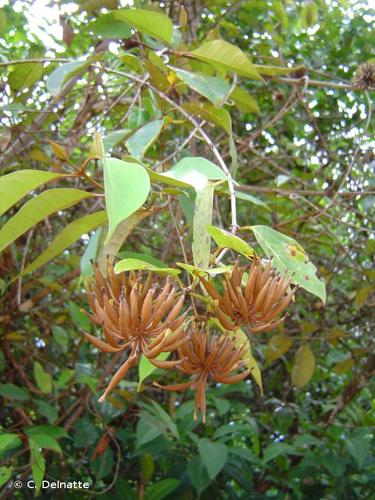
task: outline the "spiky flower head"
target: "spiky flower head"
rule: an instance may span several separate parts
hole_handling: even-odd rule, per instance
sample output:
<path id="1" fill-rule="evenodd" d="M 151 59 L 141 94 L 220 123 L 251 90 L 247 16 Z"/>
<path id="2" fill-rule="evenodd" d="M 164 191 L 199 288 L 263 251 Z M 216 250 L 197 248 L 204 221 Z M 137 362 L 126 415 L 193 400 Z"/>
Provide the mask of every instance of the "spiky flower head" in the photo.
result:
<path id="1" fill-rule="evenodd" d="M 147 279 L 143 279 L 142 275 L 136 272 L 115 274 L 112 265 L 108 264 L 107 277 L 103 276 L 98 265 L 94 263 L 94 280 L 88 282 L 86 286 L 88 301 L 94 314 L 85 313 L 91 320 L 102 327 L 106 342 L 90 334 L 85 333 L 86 338 L 94 345 L 104 352 L 115 353 L 128 350 L 128 357 L 115 374 L 99 401 L 103 401 L 109 392 L 113 390 L 126 375 L 129 369 L 137 363 L 140 354 L 144 354 L 155 366 L 167 368 L 180 363 L 175 361 L 159 361 L 154 359 L 162 352 L 168 352 L 176 350 L 185 340 L 183 325 L 187 314 L 180 315 L 184 300 L 184 293 L 178 299 L 176 288 L 168 277 L 164 284 L 160 284 L 153 273 L 149 273 Z"/>
<path id="2" fill-rule="evenodd" d="M 246 378 L 250 374 L 250 369 L 237 373 L 232 373 L 244 364 L 242 361 L 247 348 L 246 344 L 238 347 L 236 338 L 228 335 L 222 335 L 214 334 L 209 336 L 206 332 L 199 330 L 193 330 L 188 341 L 182 344 L 178 349 L 180 364 L 177 368 L 191 377 L 190 381 L 180 384 L 164 385 L 154 384 L 161 388 L 170 391 L 181 391 L 191 388 L 196 390 L 194 419 L 196 420 L 198 411 L 201 410 L 203 422 L 206 423 L 206 385 L 209 380 L 226 384 L 234 384 Z"/>
<path id="3" fill-rule="evenodd" d="M 223 282 L 224 293 L 220 294 L 212 284 L 201 277 L 201 281 L 208 293 L 214 301 L 214 306 L 217 317 L 224 328 L 235 331 L 247 322 L 250 332 L 255 333 L 269 331 L 281 324 L 285 317 L 278 318 L 292 300 L 297 288 L 291 288 L 291 280 L 286 276 L 282 276 L 273 269 L 271 259 L 265 267 L 258 258 L 254 258 L 251 265 L 245 268 L 240 268 L 237 260 L 230 277 L 225 273 Z M 243 281 L 245 272 L 249 273 L 244 285 Z"/>

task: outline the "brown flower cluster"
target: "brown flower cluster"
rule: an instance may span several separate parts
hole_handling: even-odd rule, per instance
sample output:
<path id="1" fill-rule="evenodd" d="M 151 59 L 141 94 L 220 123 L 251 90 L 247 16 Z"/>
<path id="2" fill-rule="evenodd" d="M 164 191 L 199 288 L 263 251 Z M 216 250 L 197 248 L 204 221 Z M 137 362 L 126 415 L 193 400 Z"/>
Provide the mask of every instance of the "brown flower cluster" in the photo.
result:
<path id="1" fill-rule="evenodd" d="M 206 385 L 209 380 L 226 384 L 233 384 L 246 378 L 251 370 L 242 371 L 247 345 L 238 346 L 234 334 L 210 334 L 192 326 L 185 334 L 187 312 L 180 314 L 186 297 L 177 291 L 169 277 L 161 284 L 151 272 L 146 279 L 136 272 L 115 274 L 112 266 L 108 265 L 106 278 L 100 271 L 98 265 L 94 263 L 94 278 L 86 287 L 92 314 L 86 313 L 91 320 L 102 327 L 106 342 L 85 332 L 88 340 L 102 351 L 113 353 L 128 351 L 127 359 L 117 371 L 99 401 L 103 401 L 110 391 L 114 389 L 132 366 L 136 365 L 141 354 L 145 355 L 156 367 L 167 369 L 175 368 L 190 376 L 190 380 L 184 383 L 164 386 L 156 384 L 160 388 L 175 391 L 190 389 L 196 390 L 194 419 L 200 409 L 204 423 L 206 419 Z M 247 322 L 251 332 L 268 331 L 281 323 L 285 317 L 278 318 L 293 298 L 296 288 L 291 289 L 291 281 L 286 276 L 282 277 L 273 270 L 271 261 L 265 266 L 255 257 L 250 267 L 240 268 L 237 261 L 230 276 L 223 275 L 223 295 L 209 282 L 201 278 L 201 282 L 214 301 L 214 307 L 218 319 L 226 330 L 235 331 Z M 177 351 L 178 359 L 173 361 L 162 361 L 155 359 L 160 353 Z"/>
<path id="2" fill-rule="evenodd" d="M 213 335 L 209 337 L 205 332 L 197 330 L 193 330 L 190 337 L 190 341 L 182 344 L 178 349 L 179 359 L 181 363 L 177 368 L 184 373 L 191 376 L 191 380 L 184 383 L 172 385 L 164 385 L 154 384 L 159 387 L 171 391 L 181 391 L 191 388 L 196 390 L 194 419 L 196 420 L 198 410 L 202 412 L 202 417 L 204 424 L 206 421 L 206 386 L 208 379 L 225 384 L 234 384 L 246 378 L 250 374 L 250 369 L 238 373 L 232 374 L 232 372 L 243 365 L 242 358 L 246 351 L 246 344 L 240 347 L 236 347 L 236 339 L 227 335 Z"/>
<path id="3" fill-rule="evenodd" d="M 277 318 L 289 304 L 295 294 L 296 288 L 290 289 L 291 281 L 286 276 L 282 277 L 273 269 L 271 259 L 265 267 L 258 259 L 254 258 L 251 265 L 246 268 L 240 268 L 237 260 L 230 277 L 224 274 L 224 292 L 222 296 L 212 284 L 203 279 L 201 281 L 208 293 L 214 300 L 216 315 L 223 327 L 233 331 L 238 329 L 244 324 L 248 322 L 250 333 L 266 332 L 281 324 L 285 317 Z M 243 284 L 244 274 L 246 270 L 248 274 L 246 284 Z"/>
<path id="4" fill-rule="evenodd" d="M 371 87 L 375 87 L 375 63 L 363 63 L 358 67 L 353 80 L 355 87 L 365 90 Z"/>
<path id="5" fill-rule="evenodd" d="M 112 266 L 108 265 L 106 279 L 102 274 L 97 264 L 94 264 L 94 280 L 86 285 L 88 301 L 94 314 L 86 313 L 91 320 L 102 327 L 106 343 L 92 335 L 85 333 L 87 339 L 102 351 L 114 353 L 129 350 L 129 356 L 113 377 L 103 395 L 99 401 L 103 401 L 110 391 L 114 389 L 132 366 L 138 362 L 139 355 L 143 353 L 156 367 L 169 368 L 179 363 L 175 361 L 159 361 L 155 359 L 162 352 L 169 352 L 177 349 L 185 339 L 183 326 L 186 318 L 186 313 L 179 316 L 184 302 L 184 294 L 176 299 L 176 289 L 167 278 L 163 286 L 154 282 L 154 276 L 150 273 L 145 281 L 140 275 L 132 272 L 127 277 L 125 273 L 115 275 Z"/>

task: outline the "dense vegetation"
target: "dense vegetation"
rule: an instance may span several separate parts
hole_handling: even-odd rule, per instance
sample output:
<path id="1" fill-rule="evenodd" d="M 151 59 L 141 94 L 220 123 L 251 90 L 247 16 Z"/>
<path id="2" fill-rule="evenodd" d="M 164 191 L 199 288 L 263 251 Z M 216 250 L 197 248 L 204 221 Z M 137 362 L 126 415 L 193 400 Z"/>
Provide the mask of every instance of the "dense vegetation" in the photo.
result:
<path id="1" fill-rule="evenodd" d="M 373 396 L 374 262 L 375 243 L 372 222 L 374 214 L 373 93 L 375 86 L 375 63 L 371 55 L 374 16 L 367 2 L 344 1 L 235 0 L 140 1 L 96 0 L 48 2 L 46 1 L 0 1 L 0 218 L 0 484 L 4 498 L 100 496 L 114 499 L 144 499 L 373 498 L 375 487 L 375 462 L 371 450 L 375 411 Z M 116 270 L 153 271 L 153 280 L 162 283 L 168 274 L 180 293 L 184 290 L 185 335 L 200 329 L 209 335 L 230 335 L 246 348 L 245 364 L 251 371 L 247 379 L 231 384 L 211 382 L 207 390 L 207 423 L 193 419 L 195 392 L 165 392 L 152 383 L 177 384 L 189 380 L 186 374 L 154 367 L 143 354 L 102 404 L 97 401 L 123 359 L 123 353 L 103 352 L 86 340 L 84 332 L 103 340 L 102 330 L 80 310 L 90 311 L 84 284 L 93 277 L 93 259 L 105 275 L 107 258 L 117 264 Z M 273 330 L 256 333 L 234 314 L 235 332 L 225 334 L 218 307 L 204 283 L 212 283 L 220 293 L 237 260 L 241 269 L 255 261 L 255 254 L 292 280 L 293 299 L 288 306 L 288 317 Z M 88 482 L 89 489 L 53 489 L 41 480 Z"/>

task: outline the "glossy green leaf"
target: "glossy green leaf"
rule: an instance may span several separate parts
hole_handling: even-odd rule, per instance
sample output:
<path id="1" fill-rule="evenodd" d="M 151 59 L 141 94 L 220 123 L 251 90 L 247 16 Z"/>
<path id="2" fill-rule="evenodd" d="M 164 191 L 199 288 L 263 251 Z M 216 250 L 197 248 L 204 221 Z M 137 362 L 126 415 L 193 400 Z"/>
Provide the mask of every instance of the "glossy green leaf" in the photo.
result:
<path id="1" fill-rule="evenodd" d="M 201 498 L 200 495 L 207 487 L 211 482 L 210 478 L 200 456 L 192 457 L 192 460 L 188 463 L 187 468 L 187 473 L 191 482 L 198 494 L 198 498 Z"/>
<path id="2" fill-rule="evenodd" d="M 37 62 L 33 63 L 28 63 L 26 62 L 22 64 L 16 65 L 14 70 L 10 73 L 8 81 L 10 86 L 13 90 L 20 91 L 27 88 L 31 88 L 42 78 L 43 72 L 43 67 L 42 63 Z"/>
<path id="3" fill-rule="evenodd" d="M 108 134 L 103 137 L 103 142 L 105 153 L 107 153 L 116 145 L 126 138 L 132 133 L 132 129 L 122 129 L 114 131 L 108 133 Z"/>
<path id="4" fill-rule="evenodd" d="M 40 363 L 36 361 L 33 368 L 34 373 L 34 377 L 37 385 L 42 392 L 47 394 L 52 392 L 52 378 L 50 374 L 44 370 L 44 369 Z"/>
<path id="5" fill-rule="evenodd" d="M 260 75 L 269 76 L 283 76 L 305 69 L 301 66 L 296 67 L 283 67 L 275 66 L 261 65 L 257 65 L 255 64 L 254 66 Z"/>
<path id="6" fill-rule="evenodd" d="M 139 377 L 138 390 L 139 392 L 142 382 L 158 368 L 152 364 L 148 359 L 146 356 L 142 355 L 141 356 L 138 366 L 138 373 Z M 167 359 L 170 354 L 170 352 L 163 352 L 155 359 L 163 361 Z"/>
<path id="7" fill-rule="evenodd" d="M 180 270 L 172 268 L 164 267 L 159 267 L 149 263 L 140 259 L 131 258 L 127 258 L 120 261 L 116 264 L 114 269 L 115 273 L 119 273 L 128 271 L 133 270 L 146 270 L 154 272 L 161 274 L 167 274 L 171 275 L 176 276 L 180 273 Z"/>
<path id="8" fill-rule="evenodd" d="M 264 451 L 263 458 L 263 463 L 265 464 L 270 461 L 278 457 L 279 456 L 285 456 L 289 454 L 293 454 L 294 450 L 292 446 L 285 443 L 272 443 L 266 447 Z"/>
<path id="9" fill-rule="evenodd" d="M 186 270 L 190 274 L 194 277 L 199 276 L 205 277 L 207 274 L 211 276 L 216 276 L 216 275 L 231 271 L 233 268 L 233 266 L 229 266 L 221 265 L 218 267 L 204 268 L 200 268 L 196 266 L 184 263 L 177 262 L 176 264 Z"/>
<path id="10" fill-rule="evenodd" d="M 249 112 L 257 114 L 260 114 L 260 109 L 257 102 L 255 98 L 251 96 L 248 92 L 241 87 L 236 86 L 230 95 L 230 99 L 234 100 L 235 105 L 239 111 L 244 112 Z"/>
<path id="11" fill-rule="evenodd" d="M 54 172 L 41 171 L 37 170 L 20 170 L 0 177 L 0 216 L 28 193 L 43 184 L 62 176 Z"/>
<path id="12" fill-rule="evenodd" d="M 225 230 L 214 226 L 209 226 L 208 231 L 219 247 L 224 248 L 229 248 L 244 256 L 248 258 L 252 257 L 256 252 L 243 240 L 237 236 L 232 234 Z"/>
<path id="13" fill-rule="evenodd" d="M 88 64 L 87 61 L 70 61 L 72 62 L 65 63 L 56 68 L 49 76 L 46 83 L 47 89 L 53 96 L 56 96 L 61 90 L 64 84 L 68 79 L 69 77 L 74 75 L 76 71 L 84 68 Z"/>
<path id="14" fill-rule="evenodd" d="M 31 465 L 32 475 L 35 485 L 36 493 L 38 493 L 41 488 L 43 479 L 45 474 L 46 464 L 42 453 L 39 449 L 38 445 L 33 439 L 29 439 L 29 445 L 31 456 Z"/>
<path id="15" fill-rule="evenodd" d="M 134 132 L 129 138 L 126 142 L 126 146 L 130 154 L 136 158 L 141 159 L 149 148 L 155 141 L 159 135 L 162 129 L 163 125 L 163 120 L 155 120 L 146 124 Z"/>
<path id="16" fill-rule="evenodd" d="M 132 34 L 131 28 L 127 23 L 120 19 L 117 19 L 114 12 L 109 12 L 109 13 L 100 15 L 96 20 L 88 25 L 87 29 L 95 34 L 104 38 L 115 39 L 125 39 L 129 38 Z"/>
<path id="17" fill-rule="evenodd" d="M 108 258 L 111 262 L 117 256 L 118 252 L 135 227 L 140 223 L 140 221 L 152 214 L 153 210 L 140 209 L 118 224 L 113 235 L 109 239 L 102 247 L 98 257 L 98 261 L 101 269 L 105 272 Z"/>
<path id="18" fill-rule="evenodd" d="M 28 436 L 33 437 L 33 435 L 47 435 L 55 439 L 58 439 L 63 437 L 67 438 L 69 437 L 66 431 L 62 427 L 54 425 L 50 425 L 46 424 L 47 425 L 37 425 L 29 427 L 24 431 Z"/>
<path id="19" fill-rule="evenodd" d="M 13 468 L 11 467 L 0 466 L 0 487 L 1 487 L 8 482 L 12 475 Z"/>
<path id="20" fill-rule="evenodd" d="M 228 448 L 224 443 L 211 441 L 205 438 L 199 440 L 198 448 L 201 459 L 207 470 L 209 476 L 212 481 L 216 477 L 224 466 L 226 462 L 228 454 Z"/>
<path id="21" fill-rule="evenodd" d="M 107 214 L 105 210 L 86 215 L 66 225 L 62 231 L 54 238 L 45 251 L 26 267 L 22 274 L 23 275 L 32 272 L 55 257 L 77 240 L 83 234 L 91 231 L 104 224 L 107 220 Z"/>
<path id="22" fill-rule="evenodd" d="M 113 235 L 118 224 L 138 210 L 147 199 L 150 189 L 150 180 L 146 170 L 140 164 L 127 162 L 114 158 L 106 158 L 104 162 L 104 173 L 105 195 L 107 209 L 109 222 L 109 228 L 105 243 L 107 243 Z"/>
<path id="23" fill-rule="evenodd" d="M 103 228 L 100 226 L 90 238 L 83 255 L 80 261 L 80 265 L 81 275 L 84 278 L 93 275 L 93 267 L 91 261 L 96 261 L 99 245 L 99 243 L 103 233 Z"/>
<path id="24" fill-rule="evenodd" d="M 22 443 L 22 442 L 18 434 L 12 433 L 3 433 L 1 434 L 0 435 L 0 452 L 1 452 L 5 450 L 11 449 L 19 447 Z"/>
<path id="25" fill-rule="evenodd" d="M 211 239 L 207 228 L 211 225 L 212 221 L 213 207 L 214 187 L 212 183 L 207 183 L 205 187 L 197 192 L 194 209 L 193 222 L 193 236 L 192 249 L 194 265 L 201 268 L 207 268 L 209 264 Z"/>
<path id="26" fill-rule="evenodd" d="M 122 21 L 141 32 L 141 33 L 164 41 L 168 43 L 172 43 L 173 29 L 172 21 L 164 14 L 160 12 L 143 9 L 126 9 L 122 10 L 118 10 L 111 12 L 111 13 L 116 21 Z"/>
<path id="27" fill-rule="evenodd" d="M 193 186 L 197 192 L 203 189 L 207 184 L 208 180 L 223 180 L 227 179 L 225 173 L 216 165 L 202 157 L 186 157 L 181 160 L 165 173 L 159 175 L 159 179 L 164 179 L 166 183 L 171 183 L 173 186 L 173 180 L 182 182 L 184 186 L 192 187 Z"/>
<path id="28" fill-rule="evenodd" d="M 0 396 L 1 396 L 5 398 L 12 399 L 20 401 L 24 401 L 28 399 L 30 397 L 28 393 L 22 388 L 11 383 L 7 383 L 5 384 L 1 384 L 0 387 Z"/>
<path id="29" fill-rule="evenodd" d="M 313 352 L 308 344 L 303 344 L 305 345 L 300 346 L 296 353 L 293 366 L 292 373 L 292 383 L 298 388 L 305 386 L 310 380 L 314 373 L 315 369 L 315 358 Z"/>
<path id="30" fill-rule="evenodd" d="M 251 228 L 258 242 L 265 252 L 268 257 L 273 257 L 273 264 L 281 273 L 288 272 L 293 282 L 320 298 L 325 304 L 326 296 L 325 284 L 316 276 L 316 268 L 313 263 L 309 261 L 308 257 L 303 248 L 293 239 L 267 226 L 258 225 Z"/>
<path id="31" fill-rule="evenodd" d="M 224 103 L 230 91 L 230 84 L 224 79 L 220 77 L 214 77 L 193 73 L 177 68 L 172 68 L 173 70 L 181 80 L 193 90 L 210 100 L 214 106 L 221 107 Z"/>
<path id="32" fill-rule="evenodd" d="M 194 57 L 203 61 L 211 64 L 216 68 L 223 69 L 237 73 L 239 75 L 247 77 L 251 79 L 263 80 L 245 53 L 237 47 L 223 40 L 220 39 L 211 41 L 205 43 L 196 49 L 191 53 Z"/>
<path id="33" fill-rule="evenodd" d="M 180 485 L 180 480 L 173 478 L 168 478 L 160 481 L 150 486 L 146 489 L 145 496 L 145 500 L 162 500 L 167 497 Z"/>
<path id="34" fill-rule="evenodd" d="M 19 210 L 0 230 L 0 251 L 1 251 L 25 232 L 56 211 L 63 210 L 77 203 L 82 200 L 92 196 L 90 193 L 76 189 L 66 188 L 58 188 L 44 191 L 39 195 L 31 199 L 22 206 Z"/>
<path id="35" fill-rule="evenodd" d="M 215 125 L 221 128 L 230 136 L 232 132 L 232 126 L 231 117 L 228 111 L 223 108 L 219 109 L 212 105 L 208 103 L 196 102 L 188 102 L 183 105 L 183 108 L 191 114 L 199 118 Z"/>

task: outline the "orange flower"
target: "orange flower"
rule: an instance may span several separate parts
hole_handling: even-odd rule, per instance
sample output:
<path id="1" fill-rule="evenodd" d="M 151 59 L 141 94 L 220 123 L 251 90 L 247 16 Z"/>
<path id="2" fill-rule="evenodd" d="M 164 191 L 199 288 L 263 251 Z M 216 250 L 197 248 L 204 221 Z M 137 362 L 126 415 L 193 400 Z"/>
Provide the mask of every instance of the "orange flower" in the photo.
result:
<path id="1" fill-rule="evenodd" d="M 254 258 L 252 264 L 247 268 L 239 268 L 237 260 L 230 277 L 224 274 L 224 292 L 222 296 L 212 284 L 201 278 L 201 281 L 208 293 L 214 300 L 216 315 L 223 327 L 229 330 L 237 330 L 245 323 L 249 323 L 249 328 L 252 333 L 265 332 L 271 330 L 283 322 L 285 316 L 277 318 L 289 304 L 298 288 L 290 289 L 291 280 L 281 276 L 273 269 L 271 259 L 265 267 L 258 259 Z M 241 284 L 246 269 L 248 273 L 246 285 Z"/>
<path id="2" fill-rule="evenodd" d="M 178 365 L 181 361 L 161 361 L 154 359 L 162 352 L 170 352 L 176 350 L 185 340 L 183 325 L 187 314 L 179 315 L 184 302 L 184 293 L 176 301 L 176 290 L 169 277 L 162 288 L 154 279 L 154 275 L 150 273 L 144 282 L 138 273 L 131 272 L 127 277 L 125 273 L 115 275 L 112 266 L 108 265 L 107 279 L 102 275 L 97 264 L 94 264 L 94 280 L 87 284 L 88 301 L 94 314 L 85 313 L 92 321 L 102 326 L 106 342 L 92 335 L 85 333 L 86 338 L 94 345 L 104 352 L 114 353 L 129 350 L 129 356 L 115 374 L 99 401 L 103 402 L 105 398 L 127 374 L 129 368 L 137 364 L 139 356 L 142 352 L 155 366 L 162 368 L 169 368 Z"/>
<path id="3" fill-rule="evenodd" d="M 194 330 L 191 335 L 189 341 L 181 345 L 178 350 L 180 362 L 178 369 L 191 376 L 191 380 L 185 383 L 170 385 L 162 385 L 155 383 L 160 388 L 171 391 L 181 391 L 191 388 L 196 390 L 194 419 L 196 420 L 198 409 L 202 414 L 203 422 L 206 423 L 206 386 L 208 379 L 217 382 L 228 384 L 236 383 L 246 378 L 250 374 L 251 369 L 238 373 L 232 374 L 233 371 L 241 367 L 243 363 L 241 361 L 246 349 L 246 345 L 237 348 L 235 338 L 230 338 L 226 335 L 213 335 L 209 337 L 202 331 Z"/>

